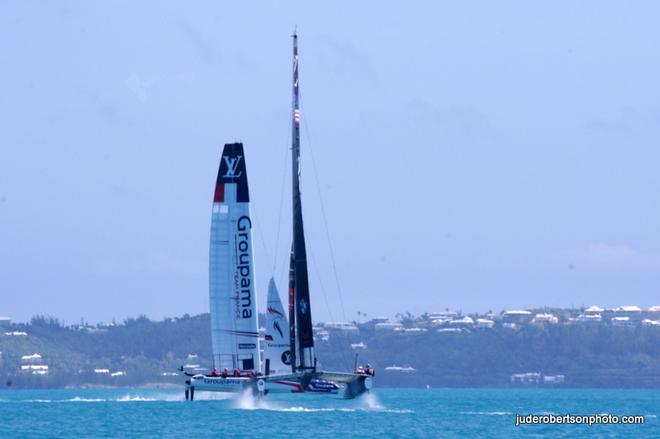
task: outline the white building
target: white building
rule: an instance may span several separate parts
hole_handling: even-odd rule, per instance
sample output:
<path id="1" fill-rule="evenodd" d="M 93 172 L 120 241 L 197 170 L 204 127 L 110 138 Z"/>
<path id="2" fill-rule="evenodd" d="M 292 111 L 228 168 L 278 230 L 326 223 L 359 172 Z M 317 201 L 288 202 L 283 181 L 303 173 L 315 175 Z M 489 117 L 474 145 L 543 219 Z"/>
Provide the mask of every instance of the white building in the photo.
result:
<path id="1" fill-rule="evenodd" d="M 37 364 L 41 363 L 42 359 L 41 355 L 37 353 L 33 353 L 35 354 L 27 355 L 23 355 L 20 360 L 24 363 L 29 364 Z"/>
<path id="2" fill-rule="evenodd" d="M 445 311 L 441 312 L 434 312 L 429 314 L 428 316 L 429 320 L 433 321 L 434 320 L 453 320 L 457 318 L 458 317 L 458 313 L 453 311 Z"/>
<path id="3" fill-rule="evenodd" d="M 375 317 L 371 319 L 370 319 L 367 323 L 375 325 L 375 324 L 388 322 L 390 318 L 386 317 Z"/>
<path id="4" fill-rule="evenodd" d="M 584 314 L 587 315 L 593 315 L 597 314 L 599 315 L 605 311 L 605 309 L 601 307 L 594 305 L 593 305 L 588 308 L 584 310 Z"/>
<path id="5" fill-rule="evenodd" d="M 48 375 L 49 370 L 48 365 L 29 364 L 25 364 L 21 366 L 21 372 L 25 373 L 29 373 L 33 375 Z"/>
<path id="6" fill-rule="evenodd" d="M 449 324 L 453 319 L 451 318 L 436 318 L 430 321 L 433 326 L 445 326 Z"/>
<path id="7" fill-rule="evenodd" d="M 630 317 L 626 316 L 616 316 L 618 317 L 613 317 L 611 320 L 613 326 L 633 326 L 634 324 L 633 320 Z"/>
<path id="8" fill-rule="evenodd" d="M 642 311 L 639 307 L 632 305 L 627 305 L 625 306 L 621 306 L 615 309 L 615 317 L 629 317 L 631 320 L 640 321 L 642 316 Z"/>
<path id="9" fill-rule="evenodd" d="M 527 372 L 529 373 L 512 374 L 510 378 L 511 383 L 530 384 L 538 384 L 541 379 L 541 373 L 535 372 Z"/>
<path id="10" fill-rule="evenodd" d="M 449 325 L 453 327 L 462 327 L 460 328 L 472 327 L 474 324 L 474 320 L 468 316 L 466 316 L 460 319 L 456 319 L 449 322 Z"/>
<path id="11" fill-rule="evenodd" d="M 602 320 L 602 315 L 598 313 L 592 314 L 588 314 L 585 312 L 584 314 L 580 314 L 575 320 L 576 322 L 583 323 L 601 323 L 603 319 Z"/>
<path id="12" fill-rule="evenodd" d="M 412 328 L 404 328 L 400 331 L 404 333 L 404 334 L 413 335 L 421 334 L 428 331 L 427 330 L 426 328 L 414 327 Z"/>
<path id="13" fill-rule="evenodd" d="M 557 317 L 552 314 L 548 313 L 537 313 L 532 321 L 533 323 L 550 324 L 557 324 L 559 321 Z"/>
<path id="14" fill-rule="evenodd" d="M 565 382 L 565 376 L 563 375 L 544 375 L 543 378 L 543 383 L 546 384 L 560 384 Z"/>
<path id="15" fill-rule="evenodd" d="M 527 323 L 533 318 L 533 314 L 529 311 L 525 310 L 509 310 L 503 313 L 503 321 L 507 323 L 511 323 L 520 324 Z"/>
<path id="16" fill-rule="evenodd" d="M 416 369 L 410 366 L 403 367 L 394 365 L 390 366 L 384 368 L 385 371 L 391 372 L 395 372 L 412 373 L 416 372 Z"/>
<path id="17" fill-rule="evenodd" d="M 463 330 L 460 328 L 453 327 L 450 327 L 446 328 L 440 328 L 435 332 L 442 333 L 461 333 Z"/>
<path id="18" fill-rule="evenodd" d="M 330 335 L 328 331 L 324 329 L 322 329 L 314 328 L 314 338 L 315 340 L 319 339 L 323 341 L 329 341 L 330 337 Z"/>
<path id="19" fill-rule="evenodd" d="M 482 318 L 478 318 L 475 323 L 475 327 L 488 329 L 493 327 L 495 322 L 492 320 Z"/>
<path id="20" fill-rule="evenodd" d="M 378 323 L 374 326 L 375 330 L 380 331 L 393 331 L 403 329 L 403 325 L 399 322 L 384 322 L 382 323 Z"/>
<path id="21" fill-rule="evenodd" d="M 324 325 L 325 330 L 329 330 L 338 331 L 350 333 L 358 333 L 359 331 L 358 327 L 352 323 L 346 322 L 326 322 Z"/>

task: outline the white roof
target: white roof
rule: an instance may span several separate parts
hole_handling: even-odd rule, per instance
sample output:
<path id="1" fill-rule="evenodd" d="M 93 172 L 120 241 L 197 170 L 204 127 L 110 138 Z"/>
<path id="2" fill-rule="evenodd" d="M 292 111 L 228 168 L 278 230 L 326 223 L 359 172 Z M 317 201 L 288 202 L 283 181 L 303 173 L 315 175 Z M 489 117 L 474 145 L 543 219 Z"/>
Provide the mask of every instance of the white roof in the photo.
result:
<path id="1" fill-rule="evenodd" d="M 621 321 L 621 322 L 625 321 L 629 321 L 631 319 L 627 316 L 622 316 L 624 317 L 615 317 L 611 319 L 614 321 Z"/>
<path id="2" fill-rule="evenodd" d="M 375 327 L 382 328 L 391 328 L 402 327 L 403 325 L 399 322 L 382 322 L 384 323 L 379 323 L 375 324 Z"/>
<path id="3" fill-rule="evenodd" d="M 506 315 L 529 315 L 533 314 L 529 311 L 523 310 L 510 310 L 505 312 Z"/>
<path id="4" fill-rule="evenodd" d="M 599 313 L 605 311 L 603 310 L 605 309 L 595 305 L 593 305 L 591 306 L 584 311 L 586 312 Z"/>
<path id="5" fill-rule="evenodd" d="M 391 366 L 385 367 L 385 370 L 390 371 L 413 372 L 417 370 L 411 366 L 403 367 L 393 365 Z"/>
<path id="6" fill-rule="evenodd" d="M 358 331 L 358 327 L 355 325 L 349 322 L 326 322 L 324 326 L 327 329 L 341 330 L 352 331 Z"/>
<path id="7" fill-rule="evenodd" d="M 582 315 L 578 316 L 578 319 L 583 320 L 601 320 L 602 318 L 603 317 L 599 314 L 580 314 Z"/>
<path id="8" fill-rule="evenodd" d="M 48 370 L 48 365 L 22 365 L 21 368 L 21 370 Z"/>
<path id="9" fill-rule="evenodd" d="M 653 306 L 649 307 L 649 311 L 652 312 L 660 312 L 660 306 L 656 305 L 657 306 Z"/>
<path id="10" fill-rule="evenodd" d="M 456 316 L 458 312 L 454 311 L 443 311 L 441 312 L 435 312 L 429 313 L 430 318 L 431 317 L 436 316 Z"/>
<path id="11" fill-rule="evenodd" d="M 617 308 L 616 311 L 629 312 L 639 312 L 643 311 L 639 307 L 632 305 L 625 305 L 627 306 L 622 306 Z"/>
<path id="12" fill-rule="evenodd" d="M 28 360 L 37 360 L 43 358 L 37 353 L 35 353 L 31 355 L 25 355 L 21 357 L 21 360 L 27 361 Z"/>

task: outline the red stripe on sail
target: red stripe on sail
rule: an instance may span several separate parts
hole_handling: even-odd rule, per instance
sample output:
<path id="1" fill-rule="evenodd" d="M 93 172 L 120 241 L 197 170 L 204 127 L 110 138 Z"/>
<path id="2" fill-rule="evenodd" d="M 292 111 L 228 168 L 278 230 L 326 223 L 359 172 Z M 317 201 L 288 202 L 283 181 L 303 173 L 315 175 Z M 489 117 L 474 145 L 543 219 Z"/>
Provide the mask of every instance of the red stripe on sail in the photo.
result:
<path id="1" fill-rule="evenodd" d="M 215 189 L 214 198 L 214 202 L 224 202 L 224 186 L 226 186 L 222 183 L 217 183 Z"/>
<path id="2" fill-rule="evenodd" d="M 267 309 L 268 313 L 275 315 L 278 315 L 284 317 L 284 315 L 280 312 L 277 310 L 269 306 Z"/>

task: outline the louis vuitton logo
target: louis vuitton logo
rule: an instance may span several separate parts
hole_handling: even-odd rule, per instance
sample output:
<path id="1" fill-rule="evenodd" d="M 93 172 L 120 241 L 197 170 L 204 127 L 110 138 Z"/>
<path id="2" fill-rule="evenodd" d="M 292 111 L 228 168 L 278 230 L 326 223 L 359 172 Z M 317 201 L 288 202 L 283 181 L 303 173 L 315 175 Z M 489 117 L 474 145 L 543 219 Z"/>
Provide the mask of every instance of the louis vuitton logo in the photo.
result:
<path id="1" fill-rule="evenodd" d="M 237 178 L 241 176 L 243 172 L 236 173 L 240 161 L 242 156 L 231 157 L 225 156 L 223 158 L 227 166 L 227 171 L 223 178 Z"/>

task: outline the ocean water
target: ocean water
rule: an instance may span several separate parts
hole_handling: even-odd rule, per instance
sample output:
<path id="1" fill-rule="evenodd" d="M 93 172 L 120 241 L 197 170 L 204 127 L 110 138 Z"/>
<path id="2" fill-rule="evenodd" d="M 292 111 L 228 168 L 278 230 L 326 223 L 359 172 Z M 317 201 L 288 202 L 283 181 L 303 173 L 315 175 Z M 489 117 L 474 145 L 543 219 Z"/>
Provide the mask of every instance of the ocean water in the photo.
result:
<path id="1" fill-rule="evenodd" d="M 0 391 L 0 437 L 192 437 L 248 437 L 273 438 L 297 435 L 308 438 L 360 437 L 365 438 L 402 437 L 543 437 L 549 435 L 556 437 L 660 437 L 660 390 L 495 389 L 374 389 L 371 393 L 355 400 L 342 400 L 335 396 L 307 394 L 270 395 L 260 401 L 246 396 L 234 396 L 197 392 L 195 402 L 184 402 L 182 389 L 121 389 L 11 390 Z M 644 425 L 531 425 L 515 426 L 516 414 L 524 415 L 531 414 L 580 414 L 645 415 Z"/>

